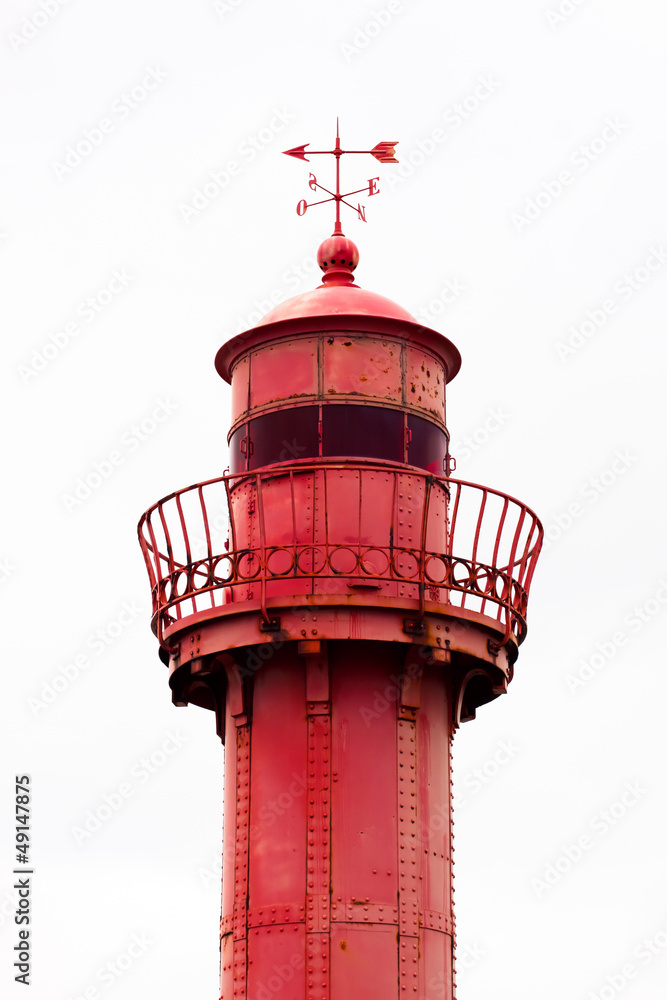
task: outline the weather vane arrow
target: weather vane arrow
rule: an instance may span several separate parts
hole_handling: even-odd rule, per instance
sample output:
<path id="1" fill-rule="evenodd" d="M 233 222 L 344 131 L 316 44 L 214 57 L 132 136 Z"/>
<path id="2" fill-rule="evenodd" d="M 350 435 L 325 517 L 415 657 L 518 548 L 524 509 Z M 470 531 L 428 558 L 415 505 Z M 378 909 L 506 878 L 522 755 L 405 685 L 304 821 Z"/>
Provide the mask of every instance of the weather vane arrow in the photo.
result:
<path id="1" fill-rule="evenodd" d="M 308 155 L 333 155 L 336 160 L 336 192 L 331 191 L 318 183 L 316 176 L 311 172 L 309 176 L 309 187 L 314 191 L 321 190 L 331 197 L 308 204 L 304 199 L 297 203 L 297 214 L 303 216 L 309 207 L 334 201 L 336 206 L 336 217 L 333 235 L 343 235 L 340 220 L 340 204 L 345 204 L 356 212 L 361 221 L 366 221 L 365 206 L 359 204 L 355 207 L 344 199 L 356 193 L 367 192 L 369 196 L 379 193 L 379 177 L 370 178 L 364 187 L 352 191 L 340 193 L 340 157 L 346 154 L 370 154 L 382 163 L 396 163 L 395 148 L 397 141 L 385 141 L 377 143 L 371 150 L 342 150 L 340 143 L 338 118 L 337 121 L 335 148 L 328 150 L 307 150 L 309 143 L 284 151 L 285 155 L 289 155 L 308 162 Z"/>

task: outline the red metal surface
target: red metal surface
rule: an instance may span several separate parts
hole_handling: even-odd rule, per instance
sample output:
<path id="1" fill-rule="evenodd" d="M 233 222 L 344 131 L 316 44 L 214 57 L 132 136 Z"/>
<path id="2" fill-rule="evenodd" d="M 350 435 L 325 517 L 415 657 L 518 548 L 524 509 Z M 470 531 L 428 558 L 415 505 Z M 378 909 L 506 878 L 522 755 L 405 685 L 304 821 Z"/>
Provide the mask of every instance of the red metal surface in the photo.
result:
<path id="1" fill-rule="evenodd" d="M 460 354 L 447 339 L 415 322 L 399 305 L 356 287 L 352 279 L 359 252 L 340 232 L 340 141 L 336 140 L 336 234 L 319 248 L 323 286 L 278 306 L 255 328 L 232 339 L 217 352 L 216 368 L 232 385 L 231 472 L 170 494 L 143 514 L 138 531 L 152 590 L 153 622 L 175 702 L 212 709 L 226 749 L 221 955 L 222 1000 L 453 1000 L 455 931 L 452 878 L 451 742 L 454 730 L 478 708 L 506 691 L 526 628 L 528 593 L 542 541 L 542 527 L 529 506 L 497 490 L 451 478 L 445 389 L 460 367 Z M 364 151 L 391 162 L 393 143 Z M 303 160 L 306 146 L 287 151 Z"/>

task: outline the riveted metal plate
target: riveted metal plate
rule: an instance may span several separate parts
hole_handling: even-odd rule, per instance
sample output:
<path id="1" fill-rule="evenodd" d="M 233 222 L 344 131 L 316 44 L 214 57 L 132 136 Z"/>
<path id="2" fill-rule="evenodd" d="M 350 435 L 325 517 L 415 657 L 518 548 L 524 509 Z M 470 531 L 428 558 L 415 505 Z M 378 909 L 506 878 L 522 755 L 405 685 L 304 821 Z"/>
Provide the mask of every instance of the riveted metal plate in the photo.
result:
<path id="1" fill-rule="evenodd" d="M 398 924 L 399 916 L 398 907 L 393 907 L 386 904 L 372 903 L 368 901 L 349 900 L 344 902 L 333 901 L 331 905 L 331 920 L 334 922 L 382 924 Z"/>
<path id="2" fill-rule="evenodd" d="M 305 919 L 305 905 L 284 905 L 266 906 L 247 910 L 247 928 L 277 924 L 303 923 Z"/>
<path id="3" fill-rule="evenodd" d="M 249 798 L 250 778 L 250 727 L 246 724 L 237 727 L 236 817 L 236 834 L 235 841 L 233 935 L 234 941 L 234 1000 L 247 1000 L 247 913 L 248 879 Z"/>

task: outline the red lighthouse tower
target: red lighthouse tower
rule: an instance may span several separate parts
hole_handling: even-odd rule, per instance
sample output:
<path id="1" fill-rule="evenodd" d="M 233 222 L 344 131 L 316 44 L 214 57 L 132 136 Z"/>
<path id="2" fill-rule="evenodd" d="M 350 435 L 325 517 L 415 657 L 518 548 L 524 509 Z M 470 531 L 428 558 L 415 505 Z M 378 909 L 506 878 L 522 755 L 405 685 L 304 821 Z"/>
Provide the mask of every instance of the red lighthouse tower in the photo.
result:
<path id="1" fill-rule="evenodd" d="M 323 284 L 276 307 L 256 327 L 228 341 L 217 353 L 216 369 L 232 388 L 231 469 L 219 478 L 172 493 L 142 517 L 138 530 L 152 586 L 153 622 L 175 702 L 212 709 L 225 750 L 225 800 L 220 981 L 224 1000 L 389 1000 L 455 995 L 450 746 L 455 729 L 482 705 L 506 691 L 525 632 L 528 590 L 541 543 L 542 527 L 526 505 L 497 491 L 451 478 L 445 410 L 446 386 L 460 368 L 460 355 L 450 340 L 420 324 L 400 306 L 355 284 L 358 249 L 340 233 L 340 188 L 336 180 L 337 231 L 318 250 Z M 391 143 L 372 150 L 378 159 L 392 159 Z"/>

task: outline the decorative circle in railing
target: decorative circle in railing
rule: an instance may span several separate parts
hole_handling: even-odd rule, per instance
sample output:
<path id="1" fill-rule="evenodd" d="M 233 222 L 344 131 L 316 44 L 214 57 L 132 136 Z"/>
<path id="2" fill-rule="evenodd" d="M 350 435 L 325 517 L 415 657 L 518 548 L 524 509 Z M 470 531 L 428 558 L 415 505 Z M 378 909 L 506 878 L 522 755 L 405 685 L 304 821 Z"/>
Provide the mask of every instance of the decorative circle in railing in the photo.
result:
<path id="1" fill-rule="evenodd" d="M 410 549 L 404 548 L 394 550 L 392 565 L 395 573 L 399 579 L 408 580 L 414 580 L 418 578 L 420 567 L 420 562 L 419 555 Z"/>
<path id="2" fill-rule="evenodd" d="M 371 576 L 384 576 L 389 571 L 390 561 L 386 552 L 378 548 L 368 548 L 362 554 L 360 563 L 360 567 L 363 572 Z"/>
<path id="3" fill-rule="evenodd" d="M 267 551 L 266 560 L 266 564 L 267 572 L 274 576 L 283 576 L 291 573 L 295 564 L 295 553 L 286 547 L 282 546 L 273 548 Z"/>
<path id="4" fill-rule="evenodd" d="M 432 584 L 436 586 L 445 586 L 449 581 L 449 566 L 444 556 L 431 554 L 426 557 L 425 566 L 425 575 L 427 580 Z"/>
<path id="5" fill-rule="evenodd" d="M 225 554 L 214 559 L 212 566 L 212 572 L 213 582 L 222 585 L 231 583 L 235 575 L 235 561 L 229 554 Z"/>
<path id="6" fill-rule="evenodd" d="M 237 578 L 244 582 L 256 579 L 260 574 L 263 565 L 257 552 L 250 550 L 245 550 L 237 555 Z"/>
<path id="7" fill-rule="evenodd" d="M 318 546 L 306 546 L 297 553 L 297 571 L 305 575 L 318 575 L 322 573 L 326 565 L 326 556 L 324 550 Z"/>
<path id="8" fill-rule="evenodd" d="M 359 563 L 359 557 L 352 549 L 346 546 L 338 546 L 329 553 L 329 565 L 334 574 L 341 575 L 348 575 L 354 573 L 358 567 Z"/>

